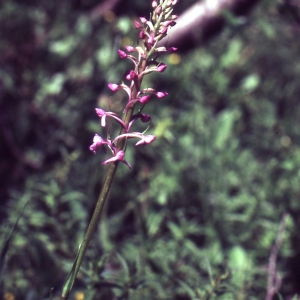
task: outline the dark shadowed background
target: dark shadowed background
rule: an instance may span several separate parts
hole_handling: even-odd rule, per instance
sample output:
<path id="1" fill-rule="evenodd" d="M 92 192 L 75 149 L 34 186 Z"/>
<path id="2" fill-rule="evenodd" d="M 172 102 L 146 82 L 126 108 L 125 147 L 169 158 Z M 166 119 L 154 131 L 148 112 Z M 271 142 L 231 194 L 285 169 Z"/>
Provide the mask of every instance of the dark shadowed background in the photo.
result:
<path id="1" fill-rule="evenodd" d="M 298 229 L 300 224 L 300 104 L 300 6 L 298 1 L 289 0 L 263 1 L 185 1 L 178 2 L 175 12 L 185 20 L 196 19 L 192 24 L 172 29 L 173 35 L 165 40 L 168 46 L 172 40 L 179 50 L 160 59 L 169 66 L 165 72 L 145 78 L 144 86 L 170 92 L 168 97 L 150 102 L 144 112 L 151 114 L 153 121 L 148 133 L 157 135 L 156 142 L 146 147 L 136 147 L 130 142 L 125 156 L 132 166 L 131 170 L 120 164 L 99 228 L 90 246 L 74 289 L 73 299 L 227 299 L 265 299 L 274 286 L 274 299 L 296 299 L 300 291 L 300 238 Z M 100 153 L 95 155 L 88 149 L 95 133 L 105 137 L 118 131 L 117 123 L 113 123 L 109 132 L 101 127 L 94 108 L 99 107 L 121 113 L 126 99 L 121 91 L 114 94 L 106 87 L 109 82 L 120 83 L 133 64 L 118 57 L 117 50 L 135 44 L 137 34 L 132 21 L 139 16 L 149 17 L 151 1 L 126 0 L 102 1 L 89 0 L 61 1 L 11 0 L 0 4 L 0 233 L 0 244 L 4 241 L 5 232 L 11 228 L 24 204 L 29 201 L 10 242 L 2 277 L 0 299 L 47 299 L 51 286 L 58 296 L 91 216 L 107 167 L 100 164 L 108 157 Z M 198 5 L 195 15 L 189 15 L 189 8 Z M 276 260 L 275 268 L 270 268 L 269 258 Z M 135 130 L 145 130 L 138 123 Z"/>

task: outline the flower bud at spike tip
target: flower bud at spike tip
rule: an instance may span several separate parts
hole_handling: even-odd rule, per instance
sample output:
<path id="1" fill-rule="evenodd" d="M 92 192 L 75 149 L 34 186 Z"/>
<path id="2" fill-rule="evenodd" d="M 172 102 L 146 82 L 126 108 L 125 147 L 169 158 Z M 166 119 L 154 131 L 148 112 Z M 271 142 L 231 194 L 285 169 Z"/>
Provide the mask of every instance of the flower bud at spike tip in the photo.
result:
<path id="1" fill-rule="evenodd" d="M 122 50 L 118 50 L 119 55 L 121 59 L 126 58 L 127 58 L 128 55 L 123 51 Z"/>
<path id="2" fill-rule="evenodd" d="M 152 1 L 152 8 L 156 8 L 158 4 L 157 1 Z"/>

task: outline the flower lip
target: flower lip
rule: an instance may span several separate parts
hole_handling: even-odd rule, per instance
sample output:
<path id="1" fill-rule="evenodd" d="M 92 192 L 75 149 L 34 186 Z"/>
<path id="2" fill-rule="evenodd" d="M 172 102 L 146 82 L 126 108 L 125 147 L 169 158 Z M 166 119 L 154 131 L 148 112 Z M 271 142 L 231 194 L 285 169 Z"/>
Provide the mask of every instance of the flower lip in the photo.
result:
<path id="1" fill-rule="evenodd" d="M 109 159 L 108 159 L 101 164 L 105 165 L 109 164 L 107 163 L 119 161 L 123 163 L 129 167 L 130 168 L 131 168 L 130 164 L 124 159 L 125 154 L 123 150 L 118 151 L 115 155 L 116 156 L 114 156 Z"/>
<path id="2" fill-rule="evenodd" d="M 105 142 L 98 134 L 95 134 L 94 138 L 93 139 L 93 144 L 91 145 L 89 149 L 95 153 L 96 154 L 97 149 L 100 147 L 102 147 L 102 149 L 105 153 L 106 151 L 104 146 Z"/>

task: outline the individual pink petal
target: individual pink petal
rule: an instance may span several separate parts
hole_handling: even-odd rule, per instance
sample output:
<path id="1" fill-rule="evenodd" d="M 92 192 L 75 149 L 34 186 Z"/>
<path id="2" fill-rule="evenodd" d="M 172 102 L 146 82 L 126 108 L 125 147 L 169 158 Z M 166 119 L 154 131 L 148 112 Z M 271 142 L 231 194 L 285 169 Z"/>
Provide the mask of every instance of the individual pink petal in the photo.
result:
<path id="1" fill-rule="evenodd" d="M 129 52 L 133 52 L 136 51 L 136 48 L 131 46 L 126 46 L 126 50 Z"/>
<path id="2" fill-rule="evenodd" d="M 134 24 L 135 28 L 138 29 L 142 28 L 141 24 L 137 21 L 135 19 Z"/>
<path id="3" fill-rule="evenodd" d="M 116 155 L 107 160 L 102 163 L 103 165 L 107 165 L 108 163 L 113 162 L 120 161 L 125 164 L 130 168 L 131 168 L 130 164 L 125 160 L 124 159 L 125 154 L 123 150 L 121 150 L 117 152 Z"/>
<path id="4" fill-rule="evenodd" d="M 165 34 L 168 30 L 168 27 L 163 27 L 159 29 L 159 33 L 161 34 Z"/>
<path id="5" fill-rule="evenodd" d="M 144 24 L 147 22 L 147 19 L 143 17 L 140 17 L 141 22 Z"/>
<path id="6" fill-rule="evenodd" d="M 95 108 L 95 110 L 98 116 L 101 118 L 105 115 L 106 115 L 106 113 L 103 109 L 97 108 Z"/>
<path id="7" fill-rule="evenodd" d="M 163 72 L 166 70 L 167 66 L 168 65 L 161 63 L 163 64 L 161 64 L 157 67 L 157 71 L 162 73 Z"/>
<path id="8" fill-rule="evenodd" d="M 176 51 L 178 49 L 175 47 L 171 47 L 167 49 L 168 54 L 169 53 L 172 53 Z"/>
<path id="9" fill-rule="evenodd" d="M 140 31 L 139 34 L 139 38 L 141 39 L 145 39 L 146 36 L 144 32 L 142 31 Z"/>
<path id="10" fill-rule="evenodd" d="M 173 20 L 168 20 L 166 21 L 160 23 L 160 24 L 165 27 L 171 26 L 169 25 L 173 23 Z"/>
<path id="11" fill-rule="evenodd" d="M 120 86 L 116 84 L 112 83 L 108 84 L 108 86 L 111 90 L 115 92 L 116 91 L 120 88 Z"/>
<path id="12" fill-rule="evenodd" d="M 127 80 L 133 80 L 138 77 L 137 76 L 137 75 L 132 69 L 130 72 L 126 77 Z"/>
<path id="13" fill-rule="evenodd" d="M 135 144 L 136 146 L 141 145 L 146 145 L 151 143 L 156 140 L 156 136 L 154 135 L 148 135 L 146 136 L 145 136 L 139 141 Z"/>
<path id="14" fill-rule="evenodd" d="M 168 50 L 164 47 L 157 47 L 156 49 L 155 47 L 155 52 L 165 52 Z"/>
<path id="15" fill-rule="evenodd" d="M 168 92 L 157 92 L 155 93 L 158 98 L 162 98 L 168 95 Z"/>
<path id="16" fill-rule="evenodd" d="M 104 127 L 106 126 L 106 118 L 107 114 L 106 113 L 103 109 L 97 108 L 95 109 L 97 114 L 101 119 L 101 126 Z"/>
<path id="17" fill-rule="evenodd" d="M 156 8 L 158 4 L 157 1 L 153 0 L 155 1 L 152 1 L 152 8 Z"/>
<path id="18" fill-rule="evenodd" d="M 148 122 L 151 120 L 151 116 L 146 114 L 141 114 L 141 117 L 140 118 L 143 123 Z"/>
<path id="19" fill-rule="evenodd" d="M 141 97 L 139 100 L 140 103 L 145 104 L 149 102 L 150 96 L 151 95 L 148 95 Z"/>
<path id="20" fill-rule="evenodd" d="M 155 39 L 154 40 L 154 36 L 152 33 L 147 41 L 149 43 L 147 44 L 154 45 Z"/>
<path id="21" fill-rule="evenodd" d="M 96 133 L 93 139 L 93 143 L 90 147 L 89 149 L 95 153 L 96 155 L 96 152 L 97 148 L 98 148 L 103 145 L 104 140 L 98 135 Z"/>
<path id="22" fill-rule="evenodd" d="M 123 51 L 122 50 L 118 50 L 119 55 L 121 59 L 126 58 L 127 58 L 128 55 Z"/>
<path id="23" fill-rule="evenodd" d="M 161 14 L 162 10 L 162 6 L 161 5 L 157 7 L 159 8 L 156 9 L 156 14 L 159 15 Z"/>

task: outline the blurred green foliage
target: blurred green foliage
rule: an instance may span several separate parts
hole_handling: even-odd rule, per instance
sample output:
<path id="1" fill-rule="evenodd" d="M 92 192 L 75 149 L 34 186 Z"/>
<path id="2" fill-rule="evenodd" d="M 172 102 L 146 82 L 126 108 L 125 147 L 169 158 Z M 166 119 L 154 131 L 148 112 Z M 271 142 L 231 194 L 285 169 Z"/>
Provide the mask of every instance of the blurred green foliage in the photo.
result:
<path id="1" fill-rule="evenodd" d="M 289 213 L 285 238 L 276 264 L 283 280 L 279 295 L 285 300 L 300 292 L 299 285 L 300 240 L 299 233 L 300 130 L 298 124 L 300 117 L 299 97 L 300 93 L 299 32 L 299 8 L 292 9 L 282 1 L 261 1 L 245 25 L 225 28 L 219 36 L 189 52 L 163 57 L 169 67 L 163 75 L 148 76 L 143 85 L 170 92 L 165 100 L 153 100 L 145 110 L 152 115 L 153 122 L 150 131 L 158 136 L 156 142 L 149 147 L 133 148 L 129 142 L 126 157 L 133 167 L 131 171 L 120 165 L 100 226 L 88 250 L 83 267 L 75 284 L 73 299 L 108 299 L 264 299 L 266 294 L 269 256 L 277 235 L 282 213 Z M 1 290 L 6 299 L 47 299 L 52 286 L 58 296 L 91 216 L 106 168 L 100 164 L 105 159 L 102 154 L 94 155 L 88 149 L 95 131 L 104 136 L 108 134 L 100 126 L 94 107 L 100 107 L 121 113 L 125 99 L 122 93 L 112 94 L 106 87 L 108 82 L 120 82 L 132 65 L 119 59 L 116 50 L 136 41 L 136 33 L 132 28 L 133 16 L 148 15 L 150 6 L 132 0 L 128 9 L 105 12 L 92 21 L 89 12 L 97 3 L 93 1 L 14 1 L 0 3 L 0 52 L 0 121 L 1 235 L 3 243 L 7 225 L 13 226 L 18 214 L 18 204 L 30 200 L 10 243 Z M 178 11 L 191 5 L 190 1 L 178 5 Z M 119 131 L 114 123 L 109 134 Z"/>

